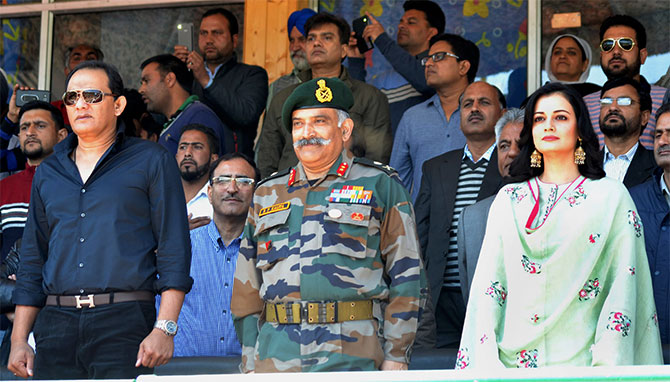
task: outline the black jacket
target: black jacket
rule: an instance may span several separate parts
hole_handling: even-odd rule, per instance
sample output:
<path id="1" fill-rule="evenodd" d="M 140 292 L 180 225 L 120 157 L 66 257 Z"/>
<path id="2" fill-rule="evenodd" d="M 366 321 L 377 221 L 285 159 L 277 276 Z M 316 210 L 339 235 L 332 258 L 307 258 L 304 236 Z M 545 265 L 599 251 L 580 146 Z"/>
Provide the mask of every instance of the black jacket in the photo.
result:
<path id="1" fill-rule="evenodd" d="M 458 149 L 446 153 L 426 161 L 423 165 L 423 173 L 420 191 L 415 206 L 418 233 L 433 302 L 437 303 L 444 279 L 444 273 L 446 265 L 446 256 L 449 246 L 449 238 L 448 233 L 451 227 L 460 170 L 464 149 Z M 477 199 L 479 201 L 497 193 L 502 181 L 498 168 L 497 149 L 491 155 Z"/>

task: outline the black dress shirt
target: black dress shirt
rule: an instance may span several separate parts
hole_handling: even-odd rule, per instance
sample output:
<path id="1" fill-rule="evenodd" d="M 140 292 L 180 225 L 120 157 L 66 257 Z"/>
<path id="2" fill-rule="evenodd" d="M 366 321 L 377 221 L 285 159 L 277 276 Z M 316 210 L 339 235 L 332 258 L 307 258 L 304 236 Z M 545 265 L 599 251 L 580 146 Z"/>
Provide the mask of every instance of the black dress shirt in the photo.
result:
<path id="1" fill-rule="evenodd" d="M 184 193 L 175 159 L 163 148 L 155 143 L 125 136 L 121 126 L 114 143 L 101 157 L 87 181 L 83 183 L 78 170 L 70 155 L 78 143 L 78 137 L 73 134 L 56 146 L 55 152 L 40 165 L 33 180 L 29 213 L 24 233 L 21 259 L 13 301 L 18 305 L 43 306 L 47 295 L 73 295 L 123 291 L 147 290 L 159 293 L 167 289 L 190 290 L 193 280 L 189 277 L 191 254 Z"/>

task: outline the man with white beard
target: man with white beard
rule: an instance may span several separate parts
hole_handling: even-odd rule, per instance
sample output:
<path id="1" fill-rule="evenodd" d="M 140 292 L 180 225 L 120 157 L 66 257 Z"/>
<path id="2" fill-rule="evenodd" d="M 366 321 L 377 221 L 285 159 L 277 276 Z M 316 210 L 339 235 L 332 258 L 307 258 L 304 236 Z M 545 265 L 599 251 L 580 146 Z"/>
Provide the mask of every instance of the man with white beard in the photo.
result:
<path id="1" fill-rule="evenodd" d="M 305 43 L 306 39 L 304 27 L 306 20 L 317 13 L 308 7 L 303 9 L 292 13 L 289 17 L 287 24 L 287 28 L 289 43 L 289 49 L 291 61 L 293 62 L 294 68 L 292 72 L 281 77 L 270 84 L 266 108 L 269 108 L 272 98 L 275 94 L 289 85 L 296 84 L 301 82 L 297 75 L 301 71 L 308 69 L 309 65 L 307 61 L 305 49 Z"/>

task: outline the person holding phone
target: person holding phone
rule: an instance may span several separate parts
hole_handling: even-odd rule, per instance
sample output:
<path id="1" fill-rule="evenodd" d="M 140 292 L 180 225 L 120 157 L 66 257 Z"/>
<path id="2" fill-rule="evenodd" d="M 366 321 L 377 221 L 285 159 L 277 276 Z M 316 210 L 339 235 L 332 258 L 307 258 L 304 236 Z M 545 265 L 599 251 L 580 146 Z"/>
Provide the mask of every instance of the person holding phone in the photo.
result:
<path id="1" fill-rule="evenodd" d="M 439 5 L 431 1 L 424 1 L 408 0 L 403 5 L 405 12 L 398 25 L 397 41 L 393 41 L 386 32 L 384 26 L 370 14 L 366 12 L 366 16 L 369 21 L 362 34 L 362 38 L 367 41 L 371 41 L 393 68 L 376 76 L 370 83 L 387 95 L 390 106 L 392 131 L 394 135 L 404 111 L 434 95 L 435 90 L 427 85 L 420 59 L 428 55 L 429 43 L 432 37 L 443 33 L 445 25 L 445 16 Z M 365 60 L 357 46 L 357 40 L 352 33 L 347 54 L 349 70 L 352 77 L 362 81 L 366 80 Z"/>
<path id="2" fill-rule="evenodd" d="M 223 8 L 216 8 L 206 11 L 200 21 L 198 40 L 199 52 L 189 51 L 186 46 L 178 45 L 174 46 L 174 55 L 186 63 L 194 77 L 192 94 L 196 95 L 215 112 L 225 125 L 225 146 L 222 152 L 241 152 L 253 157 L 253 146 L 256 135 L 258 121 L 265 107 L 268 93 L 268 74 L 263 68 L 238 62 L 235 50 L 238 44 L 238 21 L 231 12 Z"/>

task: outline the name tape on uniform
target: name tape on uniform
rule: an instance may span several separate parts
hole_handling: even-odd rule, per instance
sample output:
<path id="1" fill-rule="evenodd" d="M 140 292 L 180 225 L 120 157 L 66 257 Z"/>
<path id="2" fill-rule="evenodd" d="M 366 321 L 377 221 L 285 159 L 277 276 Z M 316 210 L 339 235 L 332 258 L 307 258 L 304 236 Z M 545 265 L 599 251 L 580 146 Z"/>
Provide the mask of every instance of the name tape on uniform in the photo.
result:
<path id="1" fill-rule="evenodd" d="M 329 202 L 339 202 L 348 203 L 365 204 L 369 204 L 371 200 L 373 192 L 370 190 L 365 190 L 363 186 L 354 186 L 348 185 L 343 187 L 340 189 L 333 189 L 328 199 Z"/>
<path id="2" fill-rule="evenodd" d="M 261 209 L 258 216 L 259 218 L 266 215 L 285 210 L 289 209 L 291 203 L 289 202 L 283 202 L 285 203 L 281 203 L 273 205 L 272 206 Z"/>

